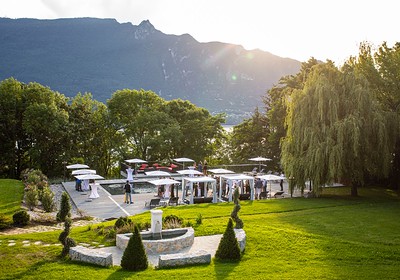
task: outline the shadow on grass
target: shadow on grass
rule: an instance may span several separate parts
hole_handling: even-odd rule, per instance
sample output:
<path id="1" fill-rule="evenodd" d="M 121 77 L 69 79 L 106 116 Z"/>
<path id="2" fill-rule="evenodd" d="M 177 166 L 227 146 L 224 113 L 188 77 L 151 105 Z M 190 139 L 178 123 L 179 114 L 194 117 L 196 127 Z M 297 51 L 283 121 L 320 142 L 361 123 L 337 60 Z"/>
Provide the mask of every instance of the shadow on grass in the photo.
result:
<path id="1" fill-rule="evenodd" d="M 144 273 L 141 271 L 138 272 L 125 270 L 121 268 L 118 269 L 107 277 L 106 279 L 111 280 L 126 279 L 130 278 L 134 276 L 138 276 L 140 273 Z"/>
<path id="2" fill-rule="evenodd" d="M 213 261 L 216 278 L 216 279 L 220 280 L 228 278 L 235 268 L 235 267 L 239 265 L 240 262 L 231 262 L 223 261 L 225 262 L 219 261 L 214 258 Z"/>

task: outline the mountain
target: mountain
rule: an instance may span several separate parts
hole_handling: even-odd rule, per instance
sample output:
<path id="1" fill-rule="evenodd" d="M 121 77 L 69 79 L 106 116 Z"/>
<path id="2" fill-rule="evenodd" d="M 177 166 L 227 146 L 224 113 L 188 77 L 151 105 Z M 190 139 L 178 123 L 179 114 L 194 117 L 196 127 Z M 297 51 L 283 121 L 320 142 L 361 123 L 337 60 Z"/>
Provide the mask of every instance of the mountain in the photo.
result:
<path id="1" fill-rule="evenodd" d="M 230 123 L 236 123 L 254 110 L 256 106 L 262 107 L 261 98 L 272 85 L 277 83 L 282 76 L 298 73 L 301 63 L 292 59 L 282 58 L 261 50 L 245 50 L 242 46 L 218 42 L 200 43 L 188 34 L 179 35 L 167 35 L 158 30 L 146 19 L 137 26 L 130 23 L 119 23 L 113 19 L 80 18 L 48 20 L 0 18 L 0 80 L 12 77 L 23 82 L 35 81 L 72 98 L 79 92 L 91 92 L 95 99 L 104 102 L 109 99 L 114 91 L 126 88 L 151 90 L 167 100 L 178 98 L 189 100 L 198 106 L 204 107 L 213 113 L 224 112 L 228 114 Z"/>

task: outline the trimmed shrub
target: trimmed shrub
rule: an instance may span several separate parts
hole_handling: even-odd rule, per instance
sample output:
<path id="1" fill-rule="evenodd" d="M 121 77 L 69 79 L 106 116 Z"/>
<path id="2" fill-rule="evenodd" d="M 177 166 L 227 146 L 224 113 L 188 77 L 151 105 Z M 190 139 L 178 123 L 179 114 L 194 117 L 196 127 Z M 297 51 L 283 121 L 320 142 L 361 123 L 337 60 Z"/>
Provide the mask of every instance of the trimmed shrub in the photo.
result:
<path id="1" fill-rule="evenodd" d="M 54 195 L 52 191 L 51 191 L 49 187 L 45 187 L 42 192 L 42 200 L 41 200 L 43 208 L 45 211 L 46 212 L 51 212 L 54 210 L 55 206 L 54 199 Z"/>
<path id="2" fill-rule="evenodd" d="M 76 242 L 71 238 L 69 236 L 72 223 L 72 220 L 68 217 L 66 217 L 64 224 L 64 231 L 60 233 L 58 240 L 62 243 L 63 247 L 63 249 L 61 253 L 61 256 L 64 257 L 69 254 L 69 249 L 76 246 Z"/>
<path id="3" fill-rule="evenodd" d="M 11 227 L 12 223 L 12 222 L 11 218 L 7 216 L 2 213 L 0 213 L 0 230 L 5 229 Z"/>
<path id="4" fill-rule="evenodd" d="M 239 192 L 238 188 L 236 188 L 233 194 L 234 208 L 232 212 L 231 213 L 231 217 L 235 222 L 235 228 L 238 229 L 242 229 L 243 227 L 243 222 L 238 216 L 238 212 L 239 212 L 241 208 L 239 200 Z"/>
<path id="5" fill-rule="evenodd" d="M 13 221 L 14 225 L 19 226 L 24 226 L 28 225 L 30 219 L 30 215 L 28 214 L 26 210 L 21 210 L 14 213 L 13 217 Z"/>
<path id="6" fill-rule="evenodd" d="M 125 227 L 125 226 L 133 224 L 132 220 L 131 220 L 127 217 L 119 217 L 116 221 L 114 225 L 114 228 L 117 229 Z"/>
<path id="7" fill-rule="evenodd" d="M 241 256 L 239 245 L 234 232 L 232 219 L 230 218 L 226 229 L 220 242 L 217 250 L 215 256 L 216 259 L 222 261 L 229 261 L 236 262 L 240 260 Z"/>
<path id="8" fill-rule="evenodd" d="M 70 212 L 71 208 L 71 207 L 68 194 L 65 192 L 64 191 L 61 198 L 61 202 L 60 209 L 56 216 L 57 217 L 57 221 L 61 221 L 62 222 L 66 220 L 66 218 L 71 216 Z"/>
<path id="9" fill-rule="evenodd" d="M 32 211 L 37 206 L 39 201 L 38 198 L 38 192 L 36 186 L 32 185 L 28 185 L 27 191 L 25 193 L 25 202 L 28 209 Z"/>
<path id="10" fill-rule="evenodd" d="M 126 270 L 133 271 L 139 271 L 147 269 L 148 265 L 148 261 L 143 244 L 139 229 L 136 225 L 133 233 L 123 254 L 121 261 L 121 267 Z"/>

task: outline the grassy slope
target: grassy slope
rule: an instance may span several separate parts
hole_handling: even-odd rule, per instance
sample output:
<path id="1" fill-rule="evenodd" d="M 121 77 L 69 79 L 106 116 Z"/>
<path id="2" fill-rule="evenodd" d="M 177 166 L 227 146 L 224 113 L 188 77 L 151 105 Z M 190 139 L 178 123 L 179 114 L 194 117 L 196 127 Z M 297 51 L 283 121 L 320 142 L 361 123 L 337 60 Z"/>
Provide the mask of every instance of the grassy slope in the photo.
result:
<path id="1" fill-rule="evenodd" d="M 33 245 L 29 247 L 22 247 L 21 240 L 40 240 L 52 243 L 57 243 L 58 232 L 12 236 L 0 236 L 0 279 L 12 279 L 16 278 L 31 279 L 168 279 L 176 278 L 183 279 L 365 279 L 394 279 L 398 277 L 400 270 L 398 266 L 400 259 L 400 236 L 398 235 L 400 207 L 398 200 L 390 196 L 376 197 L 379 192 L 372 189 L 360 191 L 362 198 L 352 199 L 340 195 L 341 189 L 335 189 L 335 193 L 319 199 L 284 199 L 250 202 L 241 202 L 242 208 L 239 214 L 244 221 L 247 238 L 246 250 L 241 262 L 237 264 L 212 263 L 211 265 L 164 270 L 149 269 L 140 273 L 125 272 L 116 267 L 109 269 L 75 263 L 58 259 L 61 248 L 53 246 L 46 247 Z M 195 229 L 197 236 L 224 232 L 233 204 L 205 205 L 183 206 L 163 209 L 165 216 L 172 213 L 194 222 L 200 212 L 203 217 L 203 223 Z M 103 241 L 101 236 L 96 235 L 95 231 L 85 227 L 73 229 L 72 237 L 79 242 Z M 150 221 L 150 213 L 145 213 L 134 217 L 136 221 Z M 17 240 L 17 246 L 7 247 L 8 239 Z M 15 262 L 17 256 L 19 261 Z"/>
<path id="2" fill-rule="evenodd" d="M 22 182 L 20 181 L 8 179 L 2 179 L 0 182 L 0 212 L 6 215 L 11 217 L 15 212 L 21 208 L 21 202 L 23 198 L 24 188 Z"/>

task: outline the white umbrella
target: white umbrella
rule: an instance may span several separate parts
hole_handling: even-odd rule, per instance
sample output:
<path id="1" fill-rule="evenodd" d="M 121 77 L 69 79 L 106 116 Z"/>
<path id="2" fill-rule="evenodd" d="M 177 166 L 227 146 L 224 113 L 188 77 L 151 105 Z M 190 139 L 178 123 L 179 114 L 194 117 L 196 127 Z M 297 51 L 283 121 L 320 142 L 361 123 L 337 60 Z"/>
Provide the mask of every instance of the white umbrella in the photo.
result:
<path id="1" fill-rule="evenodd" d="M 215 174 L 231 174 L 236 172 L 230 170 L 224 169 L 218 168 L 220 169 L 209 169 L 208 171 Z"/>
<path id="2" fill-rule="evenodd" d="M 96 170 L 86 169 L 80 169 L 72 171 L 72 175 L 76 175 L 91 174 L 96 174 Z"/>
<path id="3" fill-rule="evenodd" d="M 70 165 L 67 165 L 66 168 L 69 169 L 80 169 L 89 168 L 89 166 L 84 164 L 74 164 Z"/>
<path id="4" fill-rule="evenodd" d="M 177 173 L 184 175 L 203 175 L 203 173 L 197 170 L 191 169 L 187 169 L 183 170 L 178 170 Z"/>
<path id="5" fill-rule="evenodd" d="M 148 182 L 155 185 L 163 185 L 176 184 L 180 184 L 181 182 L 171 179 L 170 179 L 166 178 L 168 179 L 164 179 L 152 180 Z"/>
<path id="6" fill-rule="evenodd" d="M 183 164 L 183 168 L 184 170 L 185 162 L 187 163 L 188 162 L 194 162 L 194 160 L 188 158 L 184 158 L 184 157 L 182 158 L 178 158 L 172 159 L 175 161 Z"/>
<path id="7" fill-rule="evenodd" d="M 103 179 L 105 178 L 101 176 L 96 174 L 83 174 L 85 175 L 80 175 L 74 176 L 80 180 L 84 180 L 97 179 Z"/>
<path id="8" fill-rule="evenodd" d="M 163 171 L 149 171 L 144 173 L 147 175 L 150 176 L 170 176 L 170 173 Z"/>
<path id="9" fill-rule="evenodd" d="M 135 159 L 132 159 L 124 160 L 129 163 L 136 163 L 134 164 L 142 163 L 146 163 L 147 161 L 141 159 L 133 158 Z"/>
<path id="10" fill-rule="evenodd" d="M 173 160 L 177 162 L 183 162 L 181 163 L 186 162 L 194 162 L 194 160 L 187 158 L 177 158 Z"/>
<path id="11" fill-rule="evenodd" d="M 256 158 L 251 158 L 248 160 L 255 161 L 259 162 L 259 171 L 261 171 L 261 162 L 264 161 L 271 161 L 271 159 L 262 157 L 254 157 Z"/>

